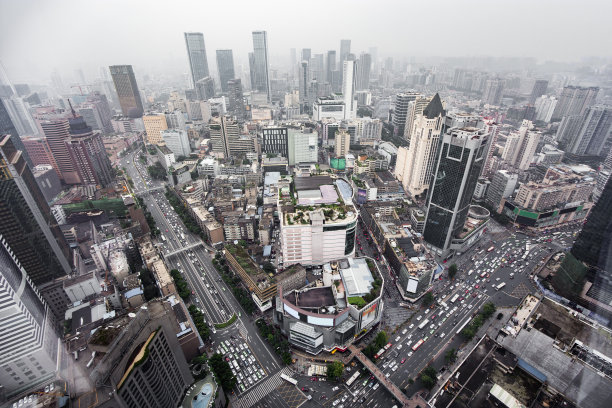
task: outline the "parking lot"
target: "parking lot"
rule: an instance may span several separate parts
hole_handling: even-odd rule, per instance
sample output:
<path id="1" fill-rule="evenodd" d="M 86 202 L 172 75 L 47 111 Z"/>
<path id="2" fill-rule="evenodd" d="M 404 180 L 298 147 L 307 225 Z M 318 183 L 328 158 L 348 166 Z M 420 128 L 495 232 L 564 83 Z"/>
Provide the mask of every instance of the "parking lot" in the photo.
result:
<path id="1" fill-rule="evenodd" d="M 237 380 L 237 389 L 238 393 L 242 393 L 251 388 L 264 378 L 266 374 L 262 368 L 246 343 L 241 340 L 230 339 L 222 341 L 217 347 L 217 352 L 223 355 L 225 360 L 229 363 L 231 369 Z"/>

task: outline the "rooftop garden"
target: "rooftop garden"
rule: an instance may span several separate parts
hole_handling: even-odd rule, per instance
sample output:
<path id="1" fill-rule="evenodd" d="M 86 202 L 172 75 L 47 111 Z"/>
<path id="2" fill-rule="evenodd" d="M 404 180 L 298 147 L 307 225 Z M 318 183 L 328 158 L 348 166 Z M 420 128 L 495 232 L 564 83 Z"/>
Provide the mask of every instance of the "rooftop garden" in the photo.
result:
<path id="1" fill-rule="evenodd" d="M 225 245 L 225 249 L 229 251 L 239 264 L 249 275 L 254 276 L 264 273 L 253 261 L 250 257 L 245 249 L 241 246 L 230 244 Z"/>
<path id="2" fill-rule="evenodd" d="M 358 178 L 356 177 L 352 177 L 352 180 L 356 186 L 360 188 L 364 188 L 366 187 L 364 182 Z"/>

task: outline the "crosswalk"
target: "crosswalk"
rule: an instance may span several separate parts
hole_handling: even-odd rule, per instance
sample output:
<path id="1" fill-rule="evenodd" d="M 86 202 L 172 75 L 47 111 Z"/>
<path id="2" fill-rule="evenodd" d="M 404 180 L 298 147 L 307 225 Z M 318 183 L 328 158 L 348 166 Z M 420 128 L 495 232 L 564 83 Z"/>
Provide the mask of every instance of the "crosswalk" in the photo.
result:
<path id="1" fill-rule="evenodd" d="M 281 373 L 290 376 L 293 374 L 289 368 L 284 368 L 268 378 L 253 389 L 248 392 L 237 400 L 233 402 L 233 406 L 237 408 L 249 408 L 255 405 L 259 401 L 265 397 L 282 383 Z"/>
<path id="2" fill-rule="evenodd" d="M 248 339 L 248 332 L 242 321 L 239 318 L 238 323 L 238 329 L 241 336 L 246 340 Z"/>

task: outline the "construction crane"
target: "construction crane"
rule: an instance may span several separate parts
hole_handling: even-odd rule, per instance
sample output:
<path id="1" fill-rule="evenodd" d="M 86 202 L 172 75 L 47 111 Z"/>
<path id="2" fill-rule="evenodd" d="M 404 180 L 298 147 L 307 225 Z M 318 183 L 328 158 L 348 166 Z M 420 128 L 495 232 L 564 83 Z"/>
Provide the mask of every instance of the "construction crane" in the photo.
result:
<path id="1" fill-rule="evenodd" d="M 86 95 L 83 92 L 82 88 L 84 87 L 88 87 L 89 89 L 88 93 L 91 93 L 91 89 L 92 85 L 90 84 L 76 84 L 78 85 L 74 85 L 70 86 L 71 90 L 73 88 L 78 88 L 80 92 L 80 95 L 82 96 Z"/>

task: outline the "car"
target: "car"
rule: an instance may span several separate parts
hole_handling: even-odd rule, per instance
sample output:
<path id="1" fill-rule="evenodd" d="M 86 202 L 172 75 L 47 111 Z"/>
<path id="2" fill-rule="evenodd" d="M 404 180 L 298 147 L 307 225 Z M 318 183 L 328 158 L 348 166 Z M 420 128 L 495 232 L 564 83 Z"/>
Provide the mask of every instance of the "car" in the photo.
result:
<path id="1" fill-rule="evenodd" d="M 475 289 L 479 289 L 480 286 L 479 285 L 475 285 Z"/>
<path id="2" fill-rule="evenodd" d="M 406 358 L 403 358 L 400 362 L 400 364 L 404 364 L 406 360 Z"/>
<path id="3" fill-rule="evenodd" d="M 304 387 L 303 387 L 300 389 L 304 392 L 308 392 L 310 390 L 308 388 Z"/>

